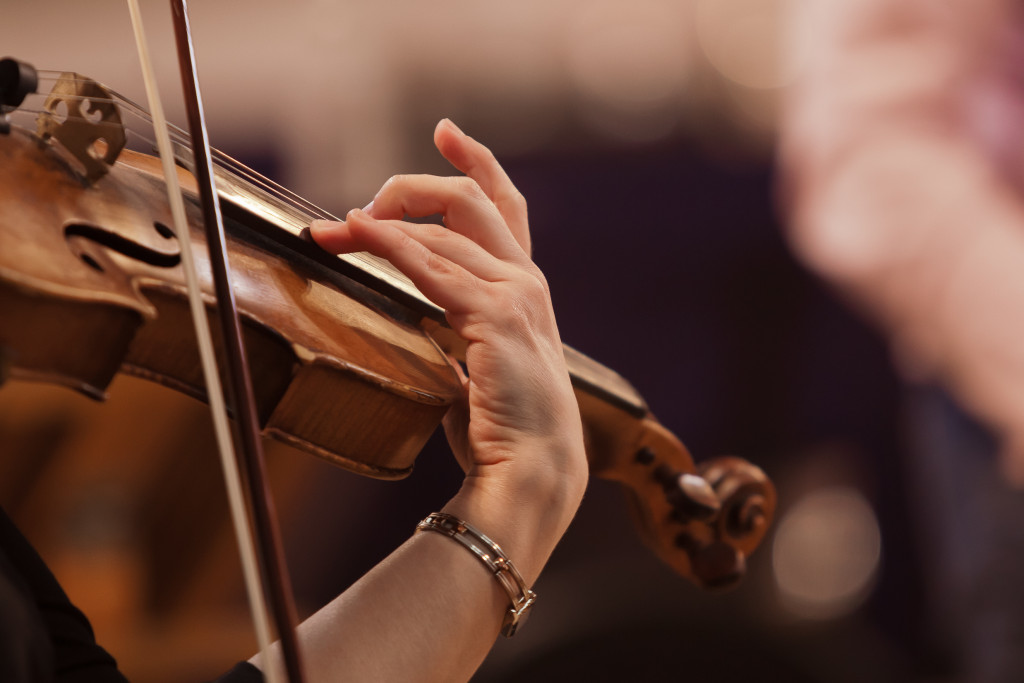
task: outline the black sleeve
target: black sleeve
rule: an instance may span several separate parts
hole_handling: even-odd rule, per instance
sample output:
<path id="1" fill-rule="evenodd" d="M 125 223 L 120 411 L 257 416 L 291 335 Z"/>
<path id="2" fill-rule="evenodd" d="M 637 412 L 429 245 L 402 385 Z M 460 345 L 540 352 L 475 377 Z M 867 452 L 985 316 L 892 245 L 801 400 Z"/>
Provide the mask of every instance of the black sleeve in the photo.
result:
<path id="1" fill-rule="evenodd" d="M 19 667 L 33 672 L 25 681 L 53 681 L 57 683 L 128 683 L 117 668 L 114 658 L 96 643 L 92 629 L 87 619 L 69 600 L 50 570 L 0 507 L 0 591 L 15 607 L 9 611 L 5 610 L 3 630 L 20 633 L 23 663 Z M 10 680 L 19 681 L 20 672 L 13 671 Z"/>
<path id="2" fill-rule="evenodd" d="M 128 683 L 120 672 L 113 657 L 97 644 L 89 621 L 70 601 L 46 564 L 9 518 L 4 510 L 0 507 L 0 682 L 9 683 Z M 264 683 L 261 671 L 247 662 L 242 662 L 212 683 Z"/>
<path id="3" fill-rule="evenodd" d="M 223 676 L 211 683 L 263 683 L 263 676 L 259 669 L 248 662 L 241 662 Z"/>

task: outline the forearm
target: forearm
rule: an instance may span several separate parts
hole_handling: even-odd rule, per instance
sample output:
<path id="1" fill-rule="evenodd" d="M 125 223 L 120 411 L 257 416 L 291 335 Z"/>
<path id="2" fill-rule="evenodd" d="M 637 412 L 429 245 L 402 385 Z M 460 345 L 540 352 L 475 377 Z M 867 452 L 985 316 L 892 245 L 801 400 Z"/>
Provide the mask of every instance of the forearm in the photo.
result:
<path id="1" fill-rule="evenodd" d="M 344 593 L 303 623 L 297 633 L 309 682 L 347 680 L 400 681 L 467 681 L 485 656 L 499 631 L 503 611 L 508 609 L 508 599 L 494 578 L 472 554 L 451 540 L 435 533 L 417 533 Z M 266 666 L 258 657 L 252 661 L 262 669 Z"/>
<path id="2" fill-rule="evenodd" d="M 468 680 L 492 647 L 510 605 L 509 597 L 493 574 L 470 551 L 452 539 L 438 533 L 420 531 L 346 591 L 303 623 L 298 630 L 299 642 L 309 682 L 348 680 L 448 682 Z M 541 473 L 535 480 L 479 485 L 471 478 L 443 509 L 478 528 L 500 546 L 531 586 L 572 518 L 586 481 L 577 475 L 570 481 L 556 481 Z M 550 449 L 582 448 L 582 441 L 570 436 L 551 440 Z M 258 655 L 251 661 L 262 669 L 267 665 Z M 270 657 L 276 661 L 279 654 L 275 646 Z M 552 461 L 565 455 L 556 453 Z"/>

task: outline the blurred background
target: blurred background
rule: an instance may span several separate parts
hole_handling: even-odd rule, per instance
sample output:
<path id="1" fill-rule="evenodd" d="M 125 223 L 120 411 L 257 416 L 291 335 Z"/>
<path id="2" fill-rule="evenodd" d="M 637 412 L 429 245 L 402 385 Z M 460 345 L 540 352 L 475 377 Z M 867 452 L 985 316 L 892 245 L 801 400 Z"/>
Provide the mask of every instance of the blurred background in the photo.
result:
<path id="1" fill-rule="evenodd" d="M 528 627 L 512 641 L 499 643 L 475 681 L 782 681 L 943 680 L 955 669 L 928 619 L 929 576 L 917 479 L 904 454 L 909 436 L 900 428 L 904 389 L 894 375 L 884 341 L 793 260 L 784 242 L 774 200 L 773 143 L 778 94 L 800 67 L 777 59 L 784 0 L 522 0 L 518 2 L 253 0 L 196 4 L 190 9 L 212 143 L 336 214 L 365 204 L 394 172 L 450 172 L 431 145 L 433 125 L 446 116 L 493 149 L 529 202 L 536 259 L 549 277 L 564 340 L 627 377 L 698 459 L 739 454 L 767 470 L 780 491 L 780 510 L 773 532 L 750 562 L 746 582 L 727 594 L 705 594 L 672 574 L 638 540 L 617 487 L 595 480 L 574 525 L 535 588 L 541 597 Z M 212 678 L 252 652 L 254 646 L 205 405 L 141 381 L 119 376 L 103 405 L 58 388 L 11 382 L 0 391 L 0 499 L 95 625 L 99 637 L 133 681 L 154 683 Z M 304 616 L 337 594 L 408 536 L 417 521 L 453 494 L 460 479 L 442 438 L 434 438 L 409 479 L 395 483 L 365 480 L 275 443 L 268 454 L 297 599 Z M 144 96 L 126 6 L 113 0 L 6 0 L 0 29 L 0 51 L 46 69 L 78 71 L 142 103 Z M 169 117 L 184 124 L 166 2 L 142 2 Z"/>

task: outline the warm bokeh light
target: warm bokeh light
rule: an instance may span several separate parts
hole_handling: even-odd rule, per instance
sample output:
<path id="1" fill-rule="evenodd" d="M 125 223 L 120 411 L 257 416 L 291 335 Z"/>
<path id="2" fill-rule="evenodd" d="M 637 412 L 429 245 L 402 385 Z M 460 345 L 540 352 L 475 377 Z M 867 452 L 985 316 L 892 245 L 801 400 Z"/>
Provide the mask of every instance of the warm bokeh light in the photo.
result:
<path id="1" fill-rule="evenodd" d="M 677 3 L 627 4 L 603 1 L 584 6 L 570 19 L 566 43 L 566 65 L 573 84 L 587 101 L 588 119 L 600 130 L 616 137 L 641 140 L 657 139 L 668 133 L 680 114 L 680 104 L 691 66 L 688 11 L 685 5 Z"/>
<path id="2" fill-rule="evenodd" d="M 784 605 L 799 616 L 822 619 L 839 617 L 848 614 L 858 607 L 866 596 L 878 569 L 881 555 L 881 536 L 876 516 L 862 494 L 852 488 L 836 486 L 819 490 L 804 497 L 780 520 L 773 547 L 773 566 L 776 583 Z"/>
<path id="3" fill-rule="evenodd" d="M 786 0 L 638 1 L 576 0 L 512 3 L 336 3 L 316 1 L 289 5 L 257 0 L 248 3 L 243 31 L 232 8 L 216 3 L 200 3 L 191 9 L 212 143 L 226 151 L 251 150 L 254 141 L 264 141 L 260 154 L 277 158 L 282 181 L 312 201 L 339 212 L 364 204 L 395 169 L 408 169 L 434 153 L 429 147 L 429 128 L 443 116 L 469 125 L 505 156 L 577 144 L 647 145 L 684 134 L 726 133 L 734 147 L 764 150 L 763 140 L 773 124 L 774 91 L 787 77 L 775 56 L 780 15 Z M 144 99 L 130 28 L 122 5 L 110 0 L 87 4 L 58 0 L 41 3 L 17 0 L 4 11 L 10 25 L 46 25 L 49 40 L 40 42 L 30 30 L 4 35 L 4 52 L 43 68 L 71 69 L 102 82 L 132 99 Z M 170 120 L 184 124 L 166 2 L 143 0 L 142 5 Z M 91 21 L 103 26 L 104 50 L 93 50 L 92 36 L 78 29 Z"/>
<path id="4" fill-rule="evenodd" d="M 782 36 L 781 25 L 785 15 L 786 0 L 700 0 L 696 5 L 696 18 L 697 36 L 705 56 L 720 74 L 739 85 L 756 89 L 770 89 L 784 86 L 792 77 L 792 69 L 782 61 L 780 41 Z"/>

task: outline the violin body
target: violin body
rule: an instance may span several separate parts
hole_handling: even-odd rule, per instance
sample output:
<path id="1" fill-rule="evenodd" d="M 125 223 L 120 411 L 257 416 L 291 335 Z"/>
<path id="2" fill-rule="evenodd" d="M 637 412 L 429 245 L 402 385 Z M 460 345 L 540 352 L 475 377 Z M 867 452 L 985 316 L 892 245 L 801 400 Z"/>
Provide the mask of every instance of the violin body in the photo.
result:
<path id="1" fill-rule="evenodd" d="M 0 137 L 0 357 L 4 376 L 59 383 L 100 399 L 117 371 L 138 375 L 202 399 L 205 392 L 190 314 L 178 239 L 174 236 L 161 167 L 154 158 L 126 150 L 99 172 L 84 170 L 55 139 L 14 127 Z M 362 474 L 391 480 L 409 474 L 416 457 L 462 388 L 453 360 L 465 353 L 463 343 L 444 323 L 444 317 L 398 285 L 373 286 L 374 278 L 305 242 L 300 231 L 281 230 L 280 212 L 259 210 L 258 195 L 232 195 L 218 177 L 218 192 L 225 207 L 228 258 L 263 433 Z M 617 374 L 566 346 L 565 354 L 581 411 L 592 474 L 622 483 L 629 493 L 642 535 L 665 562 L 700 586 L 732 586 L 745 572 L 745 558 L 761 543 L 774 513 L 776 492 L 760 469 L 738 458 L 720 458 L 697 466 L 681 442 L 657 422 L 635 390 Z M 216 324 L 209 261 L 193 177 L 179 169 L 195 258 L 211 324 Z"/>
<path id="2" fill-rule="evenodd" d="M 0 140 L 0 225 L 4 226 L 4 247 L 0 252 L 0 341 L 10 376 L 59 383 L 100 399 L 118 370 L 151 379 L 202 399 L 205 393 L 176 240 L 168 227 L 171 221 L 159 165 L 153 158 L 128 152 L 95 184 L 84 183 L 55 148 L 17 127 Z M 374 294 L 354 283 L 282 258 L 263 246 L 237 237 L 230 240 L 233 283 L 244 329 L 260 419 L 266 433 L 364 474 L 382 478 L 403 477 L 458 392 L 459 382 L 449 360 L 420 328 L 370 305 Z M 186 187 L 186 202 L 203 290 L 212 302 L 212 287 L 195 193 Z"/>

